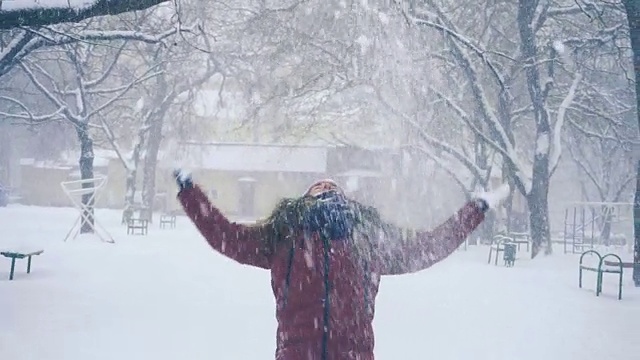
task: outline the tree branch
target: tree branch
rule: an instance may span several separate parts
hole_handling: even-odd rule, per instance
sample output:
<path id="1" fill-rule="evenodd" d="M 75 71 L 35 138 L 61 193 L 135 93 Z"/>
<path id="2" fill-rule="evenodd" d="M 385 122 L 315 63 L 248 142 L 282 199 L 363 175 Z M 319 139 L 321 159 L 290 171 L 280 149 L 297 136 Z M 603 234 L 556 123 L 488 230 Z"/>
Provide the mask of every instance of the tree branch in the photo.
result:
<path id="1" fill-rule="evenodd" d="M 167 0 L 95 0 L 91 2 L 85 1 L 80 2 L 79 6 L 63 5 L 54 6 L 40 5 L 34 5 L 30 3 L 11 1 L 0 2 L 0 29 L 9 29 L 24 26 L 31 26 L 35 27 L 56 24 L 60 23 L 77 22 L 93 17 L 118 14 L 146 9 L 167 1 Z"/>
<path id="2" fill-rule="evenodd" d="M 553 133 L 554 140 L 553 141 L 553 147 L 550 156 L 550 176 L 553 174 L 557 167 L 562 154 L 562 129 L 564 125 L 566 116 L 566 111 L 575 98 L 577 88 L 582 78 L 582 73 L 577 73 L 566 96 L 561 103 L 559 107 Z"/>
<path id="3" fill-rule="evenodd" d="M 74 115 L 65 104 L 47 89 L 36 77 L 28 66 L 21 62 L 19 65 L 24 72 L 31 81 L 52 104 L 59 109 L 58 112 L 62 113 L 71 123 L 77 124 L 81 123 L 81 119 Z"/>
<path id="4" fill-rule="evenodd" d="M 150 68 L 143 76 L 139 77 L 125 86 L 120 92 L 87 114 L 86 117 L 89 118 L 94 115 L 98 113 L 116 101 L 128 92 L 135 85 L 145 81 L 162 73 L 162 71 L 151 73 L 154 68 Z"/>
<path id="5" fill-rule="evenodd" d="M 21 113 L 8 113 L 0 111 L 0 116 L 9 118 L 13 118 L 21 120 L 30 125 L 41 123 L 47 121 L 52 120 L 61 114 L 62 108 L 59 108 L 54 112 L 50 114 L 35 116 L 28 108 L 28 107 L 21 102 L 15 99 L 8 97 L 4 96 L 0 96 L 0 100 L 4 100 L 13 103 L 22 109 L 24 111 Z"/>
<path id="6" fill-rule="evenodd" d="M 136 31 L 114 31 L 82 30 L 75 34 L 66 33 L 50 28 L 46 28 L 51 34 L 45 37 L 41 30 L 37 32 L 25 30 L 14 38 L 9 44 L 4 51 L 0 52 L 0 76 L 9 72 L 15 65 L 34 51 L 44 47 L 65 45 L 77 42 L 104 41 L 130 40 L 153 44 L 158 43 L 180 31 L 192 31 L 192 28 L 185 28 L 179 29 L 174 27 L 158 34 L 152 34 Z"/>

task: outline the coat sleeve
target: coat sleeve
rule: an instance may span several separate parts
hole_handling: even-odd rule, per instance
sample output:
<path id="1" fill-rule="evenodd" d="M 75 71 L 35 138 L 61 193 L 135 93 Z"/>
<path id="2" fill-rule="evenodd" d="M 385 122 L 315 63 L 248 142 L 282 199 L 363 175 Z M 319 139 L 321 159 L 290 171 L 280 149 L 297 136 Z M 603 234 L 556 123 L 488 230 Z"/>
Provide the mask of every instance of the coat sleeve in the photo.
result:
<path id="1" fill-rule="evenodd" d="M 186 214 L 191 220 L 212 248 L 222 254 L 240 263 L 266 269 L 270 269 L 270 260 L 263 250 L 262 241 L 262 228 L 258 226 L 248 226 L 231 222 L 215 207 L 211 203 L 199 186 L 195 185 L 193 187 L 184 189 L 179 192 L 178 198 L 184 209 Z"/>
<path id="2" fill-rule="evenodd" d="M 411 231 L 393 227 L 383 232 L 376 246 L 377 259 L 379 264 L 381 275 L 395 275 L 415 272 L 423 270 L 444 259 L 456 250 L 465 240 L 483 221 L 485 211 L 477 201 L 470 201 L 446 221 L 431 231 Z"/>

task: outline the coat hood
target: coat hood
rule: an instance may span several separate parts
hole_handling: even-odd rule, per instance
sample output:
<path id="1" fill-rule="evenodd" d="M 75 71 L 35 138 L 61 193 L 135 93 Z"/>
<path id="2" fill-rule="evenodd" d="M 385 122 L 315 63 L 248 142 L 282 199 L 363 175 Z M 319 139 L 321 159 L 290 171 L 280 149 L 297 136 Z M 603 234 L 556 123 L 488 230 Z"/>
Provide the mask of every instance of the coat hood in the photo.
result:
<path id="1" fill-rule="evenodd" d="M 337 191 L 343 195 L 345 194 L 343 190 L 334 180 L 326 178 L 328 179 L 324 179 L 318 180 L 313 183 L 308 187 L 303 196 L 317 196 L 323 193 L 331 191 Z"/>

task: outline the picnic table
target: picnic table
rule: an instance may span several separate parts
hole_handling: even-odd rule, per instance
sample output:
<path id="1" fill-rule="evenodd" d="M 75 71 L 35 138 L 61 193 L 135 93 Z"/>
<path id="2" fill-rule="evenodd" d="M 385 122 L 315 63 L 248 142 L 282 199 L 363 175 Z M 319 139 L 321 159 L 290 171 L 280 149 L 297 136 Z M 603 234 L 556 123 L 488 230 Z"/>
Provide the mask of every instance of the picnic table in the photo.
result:
<path id="1" fill-rule="evenodd" d="M 32 256 L 36 256 L 42 254 L 45 250 L 35 250 L 33 251 L 6 251 L 0 252 L 0 255 L 5 256 L 3 257 L 11 258 L 11 267 L 10 271 L 9 280 L 13 280 L 14 276 L 15 266 L 16 259 L 22 259 L 27 258 L 27 273 L 30 273 L 31 269 Z"/>

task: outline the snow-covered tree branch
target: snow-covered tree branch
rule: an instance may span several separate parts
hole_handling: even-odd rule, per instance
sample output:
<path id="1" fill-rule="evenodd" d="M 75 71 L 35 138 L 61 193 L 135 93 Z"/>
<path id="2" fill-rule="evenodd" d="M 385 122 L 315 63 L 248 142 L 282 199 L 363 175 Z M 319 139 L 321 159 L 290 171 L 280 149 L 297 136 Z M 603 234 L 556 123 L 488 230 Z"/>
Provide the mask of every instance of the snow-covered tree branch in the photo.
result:
<path id="1" fill-rule="evenodd" d="M 615 39 L 621 26 L 604 26 L 588 34 L 562 34 L 561 38 L 554 37 L 559 17 L 567 24 L 566 16 L 580 16 L 580 11 L 559 6 L 553 1 L 542 3 L 521 1 L 518 6 L 494 6 L 487 3 L 469 3 L 464 8 L 448 2 L 429 0 L 423 5 L 413 4 L 407 11 L 407 18 L 423 30 L 441 37 L 449 53 L 441 52 L 434 60 L 450 74 L 458 74 L 455 81 L 450 81 L 443 87 L 436 83 L 430 85 L 431 94 L 442 101 L 453 118 L 457 119 L 499 155 L 506 166 L 506 177 L 527 199 L 534 245 L 533 257 L 546 244 L 545 252 L 550 252 L 550 233 L 547 196 L 551 177 L 560 163 L 563 147 L 563 135 L 567 123 L 574 123 L 572 112 L 585 100 L 589 105 L 597 98 L 596 93 L 591 94 L 583 78 L 594 71 L 582 60 L 588 51 L 607 51 L 606 46 L 616 46 Z M 465 35 L 465 29 L 476 32 L 484 26 L 484 30 L 476 37 Z M 453 94 L 466 94 L 464 100 L 453 100 Z M 517 30 L 521 38 L 515 42 L 511 34 Z M 592 44 L 606 45 L 603 50 L 594 48 Z M 450 89 L 452 83 L 457 85 L 456 91 Z M 504 19 L 499 25 L 494 20 L 499 18 Z"/>
<path id="2" fill-rule="evenodd" d="M 51 54 L 45 53 L 36 59 L 25 60 L 19 63 L 20 68 L 35 89 L 40 92 L 56 111 L 50 114 L 34 116 L 25 106 L 22 112 L 13 114 L 5 113 L 5 115 L 27 121 L 43 121 L 56 117 L 68 121 L 74 127 L 80 146 L 79 169 L 81 179 L 88 180 L 94 178 L 93 162 L 94 158 L 92 128 L 102 126 L 94 124 L 99 114 L 116 103 L 135 86 L 159 74 L 154 66 L 127 78 L 122 77 L 118 79 L 114 76 L 116 67 L 114 63 L 121 62 L 123 53 L 121 49 L 127 45 L 125 41 L 120 47 L 106 48 L 87 43 L 66 44 L 62 49 L 64 57 L 60 58 L 58 52 Z M 85 194 L 82 201 L 89 207 L 87 220 L 83 219 L 81 232 L 92 232 L 93 204 L 89 204 L 92 194 Z M 61 72 L 55 75 L 52 73 L 55 68 L 60 68 Z M 89 188 L 89 182 L 82 185 Z"/>
<path id="3" fill-rule="evenodd" d="M 0 29 L 8 29 L 25 26 L 30 27 L 38 27 L 60 23 L 79 22 L 86 19 L 99 16 L 113 15 L 147 9 L 168 0 L 139 0 L 135 1 L 125 0 L 49 0 L 45 1 L 29 0 L 6 0 L 0 2 Z"/>
<path id="4" fill-rule="evenodd" d="M 105 30 L 77 29 L 73 27 L 66 29 L 56 29 L 48 27 L 40 29 L 36 32 L 29 29 L 24 29 L 14 30 L 14 33 L 6 46 L 0 45 L 0 77 L 6 74 L 18 63 L 35 51 L 47 47 L 52 47 L 65 45 L 77 42 L 98 42 L 125 41 L 129 40 L 150 43 L 159 43 L 181 31 L 189 32 L 191 28 L 178 29 L 178 27 L 172 27 L 160 33 L 154 33 L 135 30 L 128 31 L 122 30 Z"/>

